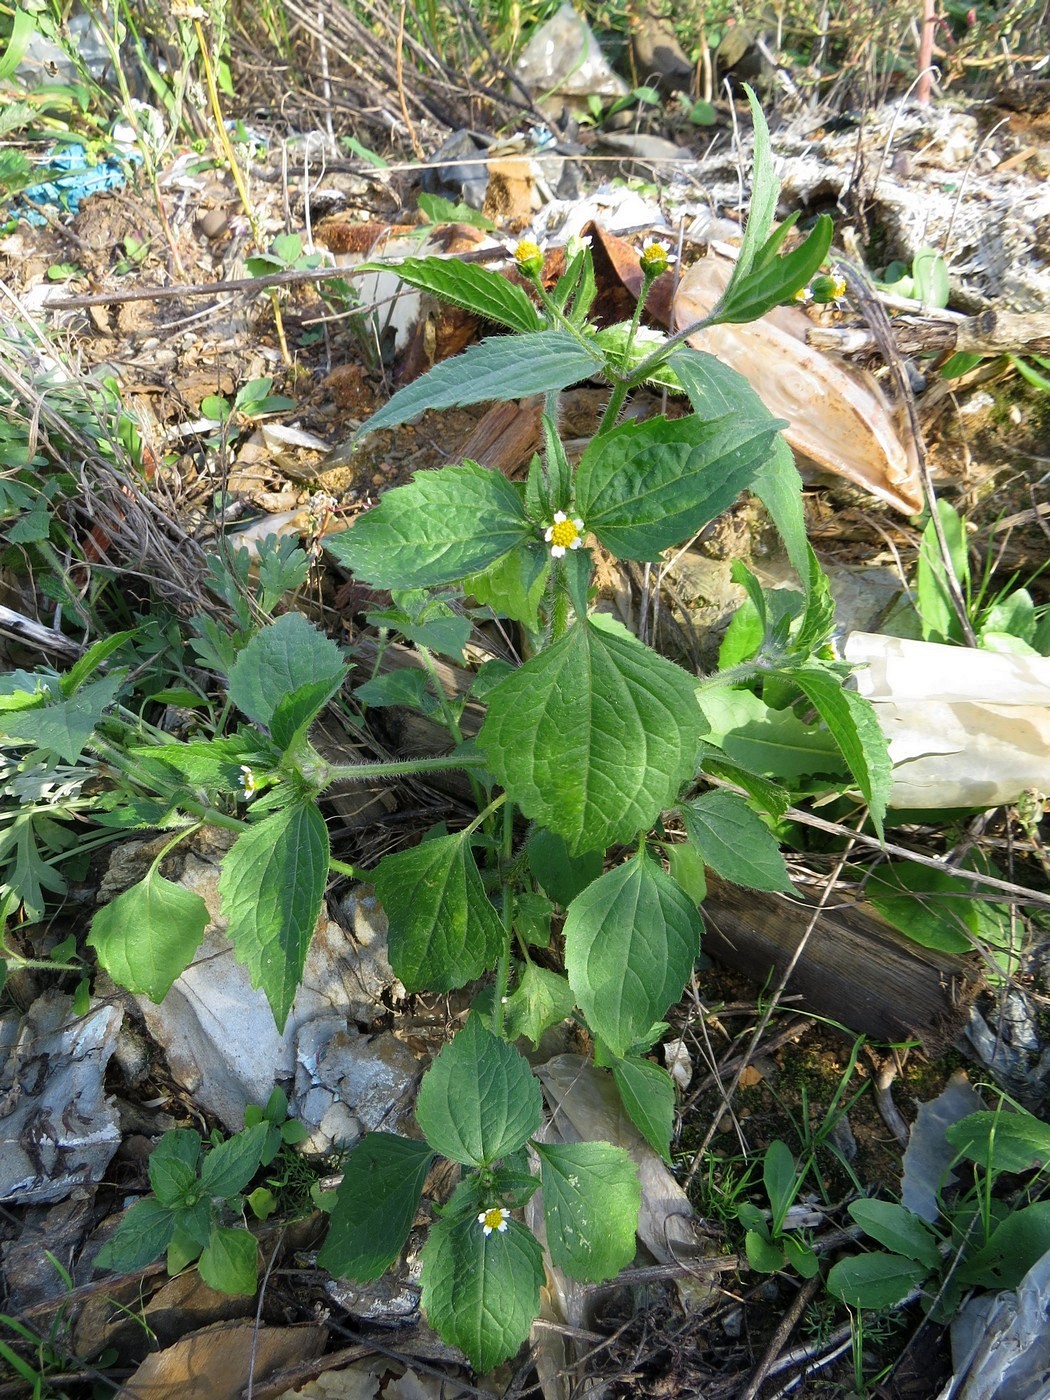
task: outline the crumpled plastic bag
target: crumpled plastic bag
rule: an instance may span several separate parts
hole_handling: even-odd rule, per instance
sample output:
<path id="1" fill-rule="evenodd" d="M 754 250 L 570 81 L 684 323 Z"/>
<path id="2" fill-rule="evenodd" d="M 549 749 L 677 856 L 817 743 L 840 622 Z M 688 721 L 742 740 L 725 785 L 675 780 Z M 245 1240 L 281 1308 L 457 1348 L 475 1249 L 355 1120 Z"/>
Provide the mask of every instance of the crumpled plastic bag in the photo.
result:
<path id="1" fill-rule="evenodd" d="M 586 98 L 590 95 L 615 98 L 626 95 L 629 90 L 622 79 L 612 71 L 587 23 L 567 2 L 534 33 L 515 64 L 516 75 L 536 96 L 540 110 L 559 113 L 564 105 L 587 111 Z"/>
<path id="2" fill-rule="evenodd" d="M 846 639 L 842 655 L 859 668 L 855 677 L 858 693 L 872 701 L 880 727 L 887 738 L 894 772 L 889 805 L 900 808 L 988 808 L 1014 802 L 1028 789 L 1050 794 L 1050 659 L 998 653 L 852 631 Z"/>

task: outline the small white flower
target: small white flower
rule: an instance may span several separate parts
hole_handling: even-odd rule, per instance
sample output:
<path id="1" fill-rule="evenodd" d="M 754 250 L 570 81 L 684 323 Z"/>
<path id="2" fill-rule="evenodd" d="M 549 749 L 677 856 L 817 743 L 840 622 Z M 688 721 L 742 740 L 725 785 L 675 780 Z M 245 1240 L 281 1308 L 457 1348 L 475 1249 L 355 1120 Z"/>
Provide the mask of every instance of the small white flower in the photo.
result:
<path id="1" fill-rule="evenodd" d="M 483 1232 L 486 1237 L 495 1231 L 501 1233 L 507 1232 L 510 1212 L 507 1208 L 493 1206 L 479 1213 L 477 1219 L 483 1228 Z"/>
<path id="2" fill-rule="evenodd" d="M 250 798 L 259 790 L 252 770 L 246 763 L 240 766 L 240 772 L 239 783 L 243 790 L 245 798 Z"/>
<path id="3" fill-rule="evenodd" d="M 565 255 L 567 262 L 571 262 L 580 252 L 591 247 L 592 241 L 591 236 L 577 234 L 570 237 L 565 244 Z"/>
<path id="4" fill-rule="evenodd" d="M 579 549 L 582 544 L 582 535 L 585 528 L 583 520 L 577 517 L 568 517 L 564 511 L 556 511 L 552 524 L 546 527 L 544 534 L 545 541 L 551 545 L 551 555 L 555 558 L 562 558 L 567 551 Z"/>
<path id="5" fill-rule="evenodd" d="M 651 277 L 659 276 L 677 261 L 677 257 L 671 251 L 669 245 L 655 238 L 649 238 L 644 241 L 640 259 L 641 266 L 644 273 Z"/>

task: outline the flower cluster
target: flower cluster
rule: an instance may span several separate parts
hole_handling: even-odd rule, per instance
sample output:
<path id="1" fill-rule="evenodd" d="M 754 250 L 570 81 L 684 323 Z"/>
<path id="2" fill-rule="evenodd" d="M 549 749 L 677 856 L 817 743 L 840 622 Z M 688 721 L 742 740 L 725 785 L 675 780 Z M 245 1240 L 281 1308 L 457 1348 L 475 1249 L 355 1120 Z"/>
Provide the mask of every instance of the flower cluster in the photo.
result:
<path id="1" fill-rule="evenodd" d="M 585 528 L 583 520 L 576 517 L 568 517 L 564 511 L 557 511 L 554 515 L 552 524 L 546 527 L 544 537 L 551 547 L 551 555 L 556 558 L 563 557 L 567 551 L 579 549 L 582 544 L 582 534 Z"/>
<path id="2" fill-rule="evenodd" d="M 492 1206 L 478 1214 L 477 1221 L 483 1228 L 483 1232 L 486 1237 L 494 1232 L 503 1233 L 507 1232 L 510 1211 L 505 1207 Z"/>

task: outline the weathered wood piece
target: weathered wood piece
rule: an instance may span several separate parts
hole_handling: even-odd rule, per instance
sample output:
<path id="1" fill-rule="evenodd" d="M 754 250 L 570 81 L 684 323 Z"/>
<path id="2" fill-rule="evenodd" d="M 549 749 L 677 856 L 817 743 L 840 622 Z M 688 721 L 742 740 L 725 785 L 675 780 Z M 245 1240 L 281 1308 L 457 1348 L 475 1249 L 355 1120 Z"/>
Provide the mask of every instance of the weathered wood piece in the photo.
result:
<path id="1" fill-rule="evenodd" d="M 967 1020 L 969 1006 L 982 982 L 974 961 L 924 948 L 899 934 L 867 907 L 837 905 L 820 915 L 787 986 L 786 995 L 800 999 L 791 1003 L 840 1023 L 852 1031 L 891 1043 L 919 1039 L 927 1051 L 936 1052 L 953 1041 Z M 704 952 L 763 986 L 777 985 L 814 915 L 814 905 L 776 895 L 746 890 L 719 879 L 708 872 L 708 896 L 702 907 L 706 929 L 703 944 Z"/>
<path id="2" fill-rule="evenodd" d="M 890 322 L 897 347 L 902 354 L 967 352 L 993 356 L 1009 353 L 1050 354 L 1050 313 L 1016 314 L 989 309 L 974 316 L 943 314 L 932 317 L 905 315 L 894 317 Z M 806 342 L 812 346 L 847 356 L 877 352 L 880 348 L 873 332 L 864 326 L 811 326 L 806 334 Z"/>

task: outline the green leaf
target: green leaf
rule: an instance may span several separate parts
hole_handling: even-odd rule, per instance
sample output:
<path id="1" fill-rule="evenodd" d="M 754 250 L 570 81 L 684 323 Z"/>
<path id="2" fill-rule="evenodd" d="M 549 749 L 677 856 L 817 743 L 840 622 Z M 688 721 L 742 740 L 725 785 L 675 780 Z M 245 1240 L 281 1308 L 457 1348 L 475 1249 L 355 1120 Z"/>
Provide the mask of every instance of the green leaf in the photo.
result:
<path id="1" fill-rule="evenodd" d="M 891 1202 L 876 1200 L 858 1200 L 850 1203 L 848 1209 L 851 1216 L 869 1236 L 890 1250 L 920 1263 L 929 1271 L 937 1269 L 941 1261 L 936 1238 L 923 1222 L 904 1206 Z"/>
<path id="2" fill-rule="evenodd" d="M 602 1142 L 546 1144 L 536 1142 L 535 1150 L 540 1158 L 547 1240 L 552 1263 L 574 1278 L 589 1282 L 601 1282 L 613 1277 L 633 1259 L 641 1193 L 638 1171 L 625 1149 Z"/>
<path id="3" fill-rule="evenodd" d="M 146 995 L 159 1005 L 176 979 L 190 963 L 202 939 L 210 918 L 206 903 L 200 895 L 163 877 L 154 865 L 142 880 L 128 888 L 93 916 L 88 944 L 96 950 L 100 963 L 115 981 L 134 993 Z"/>
<path id="4" fill-rule="evenodd" d="M 793 452 L 786 440 L 778 433 L 771 452 L 758 469 L 750 488 L 766 508 L 784 544 L 789 560 L 805 589 L 809 592 L 812 554 L 806 529 L 802 491 L 802 479 L 795 464 Z"/>
<path id="5" fill-rule="evenodd" d="M 481 975 L 496 961 L 504 939 L 500 919 L 486 893 L 470 847 L 470 838 L 461 833 L 431 839 L 412 849 L 384 857 L 374 874 L 375 891 L 389 921 L 389 956 L 394 969 L 408 991 L 449 991 Z"/>
<path id="6" fill-rule="evenodd" d="M 564 837 L 573 856 L 632 840 L 640 830 L 648 829 L 692 774 L 702 723 L 690 676 L 633 638 L 620 636 L 580 619 L 558 642 L 534 657 L 490 692 L 488 713 L 478 740 L 492 772 L 526 816 Z"/>
<path id="7" fill-rule="evenodd" d="M 539 312 L 524 290 L 501 273 L 494 272 L 479 265 L 434 257 L 421 259 L 408 258 L 393 264 L 386 262 L 363 265 L 358 271 L 393 272 L 408 285 L 433 294 L 443 301 L 472 312 L 520 333 L 537 332 L 544 324 Z M 420 196 L 419 207 L 425 211 L 424 201 L 432 196 Z"/>
<path id="8" fill-rule="evenodd" d="M 378 588 L 427 588 L 481 572 L 536 534 L 536 527 L 524 514 L 520 493 L 502 473 L 469 463 L 418 473 L 410 484 L 386 492 L 379 506 L 358 518 L 350 530 L 326 540 L 326 548 L 359 578 Z"/>
<path id="9" fill-rule="evenodd" d="M 536 1050 L 544 1030 L 569 1018 L 575 1006 L 575 998 L 565 977 L 531 962 L 524 966 L 515 991 L 506 999 L 504 1027 L 507 1038 L 513 1040 L 522 1036 L 527 1036 Z"/>
<path id="10" fill-rule="evenodd" d="M 776 1139 L 768 1145 L 763 1161 L 763 1182 L 773 1215 L 772 1230 L 774 1234 L 779 1234 L 788 1211 L 798 1192 L 800 1184 L 794 1159 L 788 1146 L 781 1140 Z"/>
<path id="11" fill-rule="evenodd" d="M 1015 1289 L 1026 1274 L 1050 1248 L 1050 1201 L 1042 1201 L 1014 1211 L 997 1227 L 986 1245 L 964 1261 L 956 1276 L 957 1282 L 962 1285 L 978 1285 L 993 1289 Z"/>
<path id="12" fill-rule="evenodd" d="M 364 1283 L 377 1279 L 392 1265 L 400 1253 L 414 1221 L 424 1183 L 435 1154 L 428 1144 L 385 1133 L 367 1133 L 352 1151 L 345 1164 L 325 1244 L 318 1257 L 318 1264 L 336 1275 Z"/>
<path id="13" fill-rule="evenodd" d="M 892 771 L 887 742 L 870 702 L 855 692 L 844 689 L 839 679 L 830 673 L 811 666 L 791 671 L 791 678 L 803 691 L 816 709 L 835 740 L 868 806 L 872 822 L 881 840 L 883 833 L 883 820 L 892 783 Z"/>
<path id="14" fill-rule="evenodd" d="M 659 1066 L 644 1058 L 629 1056 L 615 1061 L 611 1070 L 621 1098 L 631 1120 L 649 1144 L 667 1164 L 671 1165 L 670 1142 L 674 1121 L 675 1095 L 673 1082 L 669 1074 Z"/>
<path id="15" fill-rule="evenodd" d="M 933 524 L 931 520 L 925 527 L 920 545 L 916 583 L 917 606 L 922 626 L 922 640 L 935 642 L 959 642 L 963 641 L 961 625 L 952 599 L 947 572 Z M 936 502 L 941 527 L 947 546 L 952 571 L 964 597 L 969 585 L 969 570 L 968 551 L 964 522 L 954 507 L 943 499 Z"/>
<path id="16" fill-rule="evenodd" d="M 332 697 L 339 692 L 346 678 L 346 670 L 342 669 L 326 678 L 299 686 L 289 694 L 282 695 L 274 708 L 269 724 L 271 735 L 276 745 L 282 750 L 294 749 L 301 738 L 305 738 L 309 726 Z"/>
<path id="17" fill-rule="evenodd" d="M 721 299 L 709 318 L 709 324 L 744 323 L 755 321 L 782 303 L 807 284 L 818 271 L 829 251 L 835 227 L 829 215 L 821 214 L 803 244 L 790 253 L 775 259 L 743 278 L 732 277 Z"/>
<path id="18" fill-rule="evenodd" d="M 664 852 L 672 878 L 676 881 L 697 906 L 702 905 L 707 896 L 708 888 L 704 861 L 696 847 L 689 843 L 665 844 Z"/>
<path id="19" fill-rule="evenodd" d="M 564 388 L 601 371 L 601 355 L 597 349 L 588 349 L 567 331 L 545 330 L 522 335 L 485 339 L 452 359 L 439 363 L 422 377 L 401 389 L 358 431 L 357 440 L 374 431 L 404 423 L 426 409 L 439 409 L 527 396 Z"/>
<path id="20" fill-rule="evenodd" d="M 401 668 L 378 676 L 354 689 L 354 694 L 363 704 L 377 708 L 402 706 L 422 710 L 426 710 L 425 699 L 428 683 L 427 673 L 413 668 Z M 429 696 L 430 703 L 434 705 L 434 696 Z"/>
<path id="21" fill-rule="evenodd" d="M 737 261 L 740 279 L 750 273 L 770 235 L 779 197 L 780 184 L 775 172 L 768 128 L 759 102 L 753 90 L 745 84 L 744 89 L 751 111 L 753 126 L 753 163 L 750 207 Z M 732 279 L 726 292 L 733 287 Z"/>
<path id="22" fill-rule="evenodd" d="M 237 1133 L 207 1153 L 201 1172 L 201 1190 L 209 1196 L 227 1200 L 241 1192 L 259 1169 L 264 1148 L 270 1128 L 269 1122 L 260 1122 Z"/>
<path id="23" fill-rule="evenodd" d="M 35 708 L 3 713 L 0 719 L 0 737 L 24 741 L 46 751 L 54 751 L 65 763 L 76 764 L 104 711 L 115 701 L 124 679 L 124 672 L 117 672 L 83 687 L 72 696 Z"/>
<path id="24" fill-rule="evenodd" d="M 478 604 L 490 607 L 499 615 L 521 623 L 535 631 L 538 627 L 538 609 L 544 595 L 549 573 L 550 558 L 548 550 L 538 541 L 528 540 L 482 572 L 464 577 L 462 586 L 465 593 L 474 597 Z"/>
<path id="25" fill-rule="evenodd" d="M 1046 1166 L 1050 1161 L 1050 1126 L 1026 1111 L 1008 1112 L 974 1112 L 948 1128 L 946 1138 L 955 1151 L 997 1175 L 1002 1172 L 1023 1173 Z"/>
<path id="26" fill-rule="evenodd" d="M 68 697 L 80 690 L 89 677 L 112 655 L 120 649 L 126 641 L 135 636 L 138 629 L 130 629 L 109 634 L 93 644 L 89 648 L 61 678 L 61 690 L 63 695 Z"/>
<path id="27" fill-rule="evenodd" d="M 190 786 L 222 791 L 237 791 L 242 765 L 250 766 L 257 773 L 277 764 L 280 756 L 277 747 L 257 732 L 242 731 L 232 736 L 199 742 L 179 742 L 168 744 L 131 747 L 130 753 L 145 764 L 163 763 L 170 772 L 164 775 L 170 781 L 173 773 Z"/>
<path id="28" fill-rule="evenodd" d="M 255 1237 L 243 1228 L 232 1228 L 216 1226 L 199 1258 L 198 1271 L 203 1282 L 218 1292 L 235 1295 L 250 1295 L 255 1292 L 257 1280 L 258 1247 Z"/>
<path id="29" fill-rule="evenodd" d="M 930 247 L 921 247 L 914 253 L 912 261 L 912 272 L 914 280 L 913 297 L 929 306 L 939 309 L 947 307 L 950 296 L 950 281 L 946 262 L 941 253 Z"/>
<path id="30" fill-rule="evenodd" d="M 0 81 L 6 82 L 13 76 L 23 59 L 37 28 L 35 19 L 29 11 L 21 8 L 14 8 L 11 15 L 11 27 L 6 48 L 0 59 Z"/>
<path id="31" fill-rule="evenodd" d="M 576 509 L 601 543 L 617 557 L 650 560 L 690 536 L 734 502 L 741 491 L 750 485 L 770 454 L 779 423 L 767 414 L 753 418 L 740 412 L 707 423 L 694 415 L 672 421 L 659 417 L 640 423 L 627 421 L 592 442 L 581 459 L 577 473 Z"/>
<path id="32" fill-rule="evenodd" d="M 492 1035 L 474 1015 L 450 1043 L 444 1048 L 422 1079 L 416 1106 L 416 1118 L 429 1144 L 442 1155 L 464 1165 L 486 1167 L 522 1147 L 541 1122 L 541 1093 L 527 1061 L 515 1048 Z"/>
<path id="33" fill-rule="evenodd" d="M 161 1205 L 176 1207 L 188 1203 L 185 1199 L 197 1182 L 197 1169 L 201 1148 L 201 1138 L 196 1131 L 185 1129 L 175 1129 L 164 1134 L 151 1154 L 149 1162 L 150 1184 Z"/>
<path id="34" fill-rule="evenodd" d="M 708 866 L 725 879 L 747 888 L 795 894 L 784 859 L 775 837 L 742 796 L 723 790 L 713 790 L 680 807 L 687 833 Z"/>
<path id="35" fill-rule="evenodd" d="M 282 700 L 306 687 L 317 684 L 329 688 L 312 713 L 318 711 L 345 674 L 346 664 L 340 648 L 298 613 L 287 613 L 258 631 L 240 652 L 230 672 L 229 695 L 234 704 L 255 723 L 269 726 Z"/>
<path id="36" fill-rule="evenodd" d="M 809 1279 L 815 1277 L 820 1269 L 820 1261 L 811 1247 L 798 1237 L 789 1233 L 781 1236 L 780 1242 L 784 1251 L 786 1262 L 795 1268 L 802 1278 Z"/>
<path id="37" fill-rule="evenodd" d="M 460 1347 L 478 1373 L 485 1373 L 514 1354 L 526 1339 L 539 1309 L 539 1291 L 545 1277 L 540 1246 L 533 1235 L 517 1220 L 509 1220 L 506 1232 L 494 1231 L 487 1236 L 474 1216 L 445 1217 L 434 1223 L 422 1252 L 422 1304 L 429 1322 L 447 1343 Z"/>
<path id="38" fill-rule="evenodd" d="M 834 1265 L 829 1273 L 826 1286 L 830 1293 L 852 1308 L 879 1311 L 897 1306 L 918 1285 L 926 1278 L 928 1271 L 923 1264 L 900 1255 L 881 1252 L 873 1252 L 844 1259 Z"/>
<path id="39" fill-rule="evenodd" d="M 94 1261 L 94 1268 L 126 1272 L 141 1268 L 152 1262 L 164 1252 L 174 1232 L 181 1213 L 151 1198 L 147 1198 L 136 1203 L 124 1214 L 114 1236 L 99 1252 Z"/>
<path id="40" fill-rule="evenodd" d="M 273 813 L 240 836 L 225 858 L 219 883 L 222 910 L 227 920 L 227 932 L 239 960 L 248 968 L 253 986 L 264 990 L 278 1026 L 282 1030 L 301 979 L 307 953 L 321 907 L 328 873 L 329 843 L 325 821 L 314 803 L 301 803 Z"/>
<path id="41" fill-rule="evenodd" d="M 974 945 L 973 934 L 977 933 L 977 919 L 971 884 L 957 878 L 947 871 L 934 870 L 908 861 L 888 861 L 875 870 L 868 879 L 865 889 L 866 896 L 882 916 L 894 927 L 920 945 L 952 953 L 968 952 Z"/>
<path id="42" fill-rule="evenodd" d="M 635 1043 L 642 1040 L 669 1005 L 679 998 L 700 950 L 701 920 L 694 903 L 644 850 L 599 878 L 571 903 L 564 928 L 565 964 L 570 984 L 593 1032 L 621 1059 Z"/>
<path id="43" fill-rule="evenodd" d="M 579 893 L 602 874 L 603 854 L 595 850 L 572 856 L 564 837 L 538 826 L 528 839 L 527 852 L 530 871 L 543 890 L 555 903 L 565 909 Z"/>
<path id="44" fill-rule="evenodd" d="M 830 735 L 823 727 L 805 725 L 791 710 L 777 711 L 769 708 L 758 696 L 743 690 L 714 690 L 701 694 L 699 704 L 710 727 L 708 742 L 719 745 L 730 761 L 742 770 L 790 782 L 817 774 L 841 775 L 845 771 L 841 756 Z"/>
<path id="45" fill-rule="evenodd" d="M 784 1251 L 780 1244 L 772 1242 L 765 1234 L 750 1228 L 745 1235 L 745 1251 L 750 1267 L 757 1272 L 764 1273 L 776 1272 L 784 1267 L 786 1261 Z"/>

